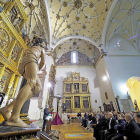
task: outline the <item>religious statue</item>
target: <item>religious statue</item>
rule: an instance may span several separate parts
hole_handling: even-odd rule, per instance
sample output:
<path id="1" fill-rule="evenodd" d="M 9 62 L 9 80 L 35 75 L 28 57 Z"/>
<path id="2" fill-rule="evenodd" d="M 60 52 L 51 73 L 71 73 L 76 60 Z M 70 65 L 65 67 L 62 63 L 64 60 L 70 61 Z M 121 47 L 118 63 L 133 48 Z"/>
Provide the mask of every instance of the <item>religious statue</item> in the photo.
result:
<path id="1" fill-rule="evenodd" d="M 38 72 L 44 68 L 45 62 L 45 53 L 44 49 L 45 45 L 44 41 L 36 36 L 34 36 L 33 41 L 32 40 L 33 45 L 32 47 L 24 51 L 22 60 L 19 66 L 19 72 L 27 81 L 26 85 L 20 90 L 15 100 L 8 105 L 0 109 L 0 112 L 3 116 L 6 121 L 6 125 L 22 127 L 30 127 L 20 119 L 20 111 L 26 100 L 27 100 L 34 96 L 40 92 L 41 92 L 42 88 L 40 80 L 37 74 L 38 74 Z M 41 57 L 41 60 L 39 64 L 38 61 L 40 59 Z M 11 112 L 12 110 L 12 114 Z"/>

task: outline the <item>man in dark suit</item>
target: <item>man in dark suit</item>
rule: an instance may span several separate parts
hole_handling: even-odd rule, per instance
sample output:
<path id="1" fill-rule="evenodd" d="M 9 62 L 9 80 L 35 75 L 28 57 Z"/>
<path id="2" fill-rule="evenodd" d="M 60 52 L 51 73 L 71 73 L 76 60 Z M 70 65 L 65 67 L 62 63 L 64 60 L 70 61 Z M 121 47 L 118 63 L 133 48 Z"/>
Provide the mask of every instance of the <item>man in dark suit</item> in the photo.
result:
<path id="1" fill-rule="evenodd" d="M 115 130 L 114 127 L 116 123 L 115 119 L 113 119 L 113 115 L 110 111 L 108 114 L 108 128 L 109 129 L 105 130 L 105 136 L 106 140 L 109 140 L 110 139 L 109 135 L 115 134 Z"/>
<path id="2" fill-rule="evenodd" d="M 102 135 L 102 130 L 103 132 L 106 128 L 107 130 L 108 119 L 108 115 L 106 112 L 106 115 L 105 113 L 103 117 L 102 115 L 102 117 L 98 122 L 98 123 L 95 127 L 93 133 L 93 137 L 97 138 L 95 139 L 97 140 L 104 139 L 104 136 L 100 136 Z M 104 132 L 103 133 L 104 135 Z M 102 137 L 102 138 L 101 139 L 101 137 Z"/>
<path id="3" fill-rule="evenodd" d="M 80 124 L 82 121 L 82 116 L 80 111 L 77 115 L 77 116 Z"/>
<path id="4" fill-rule="evenodd" d="M 138 125 L 139 127 L 139 131 L 138 128 L 135 132 L 139 140 L 140 140 L 140 113 L 135 113 L 134 116 L 135 121 Z"/>
<path id="5" fill-rule="evenodd" d="M 86 123 L 88 119 L 89 113 L 87 111 L 84 115 L 84 118 L 82 120 L 82 125 L 80 125 L 86 127 L 88 125 Z"/>
<path id="6" fill-rule="evenodd" d="M 130 114 L 126 114 L 125 117 L 126 122 L 127 122 L 125 127 L 124 136 L 124 140 L 139 140 L 138 135 L 138 133 L 140 132 L 139 129 L 138 123 L 137 125 L 133 118 Z"/>
<path id="7" fill-rule="evenodd" d="M 42 128 L 42 131 L 44 131 L 47 122 L 46 117 L 49 115 L 50 112 L 48 111 L 49 105 L 46 105 L 44 111 L 43 119 L 44 121 L 43 121 L 43 128 Z M 52 111 L 51 112 L 52 112 Z"/>
<path id="8" fill-rule="evenodd" d="M 114 111 L 113 115 L 113 119 L 118 120 L 117 111 Z"/>

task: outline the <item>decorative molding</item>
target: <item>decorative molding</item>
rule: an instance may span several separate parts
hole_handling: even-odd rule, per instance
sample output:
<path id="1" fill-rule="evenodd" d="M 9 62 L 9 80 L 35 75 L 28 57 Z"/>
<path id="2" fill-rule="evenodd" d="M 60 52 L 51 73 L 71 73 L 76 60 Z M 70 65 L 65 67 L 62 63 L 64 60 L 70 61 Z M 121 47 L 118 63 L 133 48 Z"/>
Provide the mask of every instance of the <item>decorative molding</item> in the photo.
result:
<path id="1" fill-rule="evenodd" d="M 0 59 L 1 57 L 0 62 L 10 69 L 15 73 L 18 75 L 20 75 L 18 71 L 18 68 L 9 60 L 4 56 L 3 55 L 0 51 Z"/>

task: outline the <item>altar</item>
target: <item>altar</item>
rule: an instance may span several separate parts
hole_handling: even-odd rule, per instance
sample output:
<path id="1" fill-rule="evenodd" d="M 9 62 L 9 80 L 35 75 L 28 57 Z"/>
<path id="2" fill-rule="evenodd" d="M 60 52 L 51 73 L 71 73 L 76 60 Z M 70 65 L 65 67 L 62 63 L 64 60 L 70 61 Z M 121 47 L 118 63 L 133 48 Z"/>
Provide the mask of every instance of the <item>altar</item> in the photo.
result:
<path id="1" fill-rule="evenodd" d="M 65 113 L 74 113 L 83 112 L 83 113 L 87 111 L 91 111 L 92 110 L 91 107 L 91 103 L 89 87 L 89 83 L 88 79 L 84 77 L 80 77 L 80 73 L 76 73 L 76 72 L 71 74 L 71 77 L 64 78 L 64 82 L 63 80 L 64 85 L 63 100 L 63 105 L 65 105 L 66 109 Z"/>

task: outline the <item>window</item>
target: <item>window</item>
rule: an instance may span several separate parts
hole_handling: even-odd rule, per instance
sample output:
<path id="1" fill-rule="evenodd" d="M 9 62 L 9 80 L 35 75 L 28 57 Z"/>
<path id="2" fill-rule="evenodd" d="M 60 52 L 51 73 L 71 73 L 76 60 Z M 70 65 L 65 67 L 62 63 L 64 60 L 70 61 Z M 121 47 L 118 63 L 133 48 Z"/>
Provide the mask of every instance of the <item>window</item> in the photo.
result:
<path id="1" fill-rule="evenodd" d="M 76 51 L 72 51 L 74 52 L 71 52 L 71 63 L 76 64 L 77 62 L 78 58 L 77 54 L 78 55 Z"/>
<path id="2" fill-rule="evenodd" d="M 76 63 L 76 53 L 73 53 L 73 63 Z"/>

